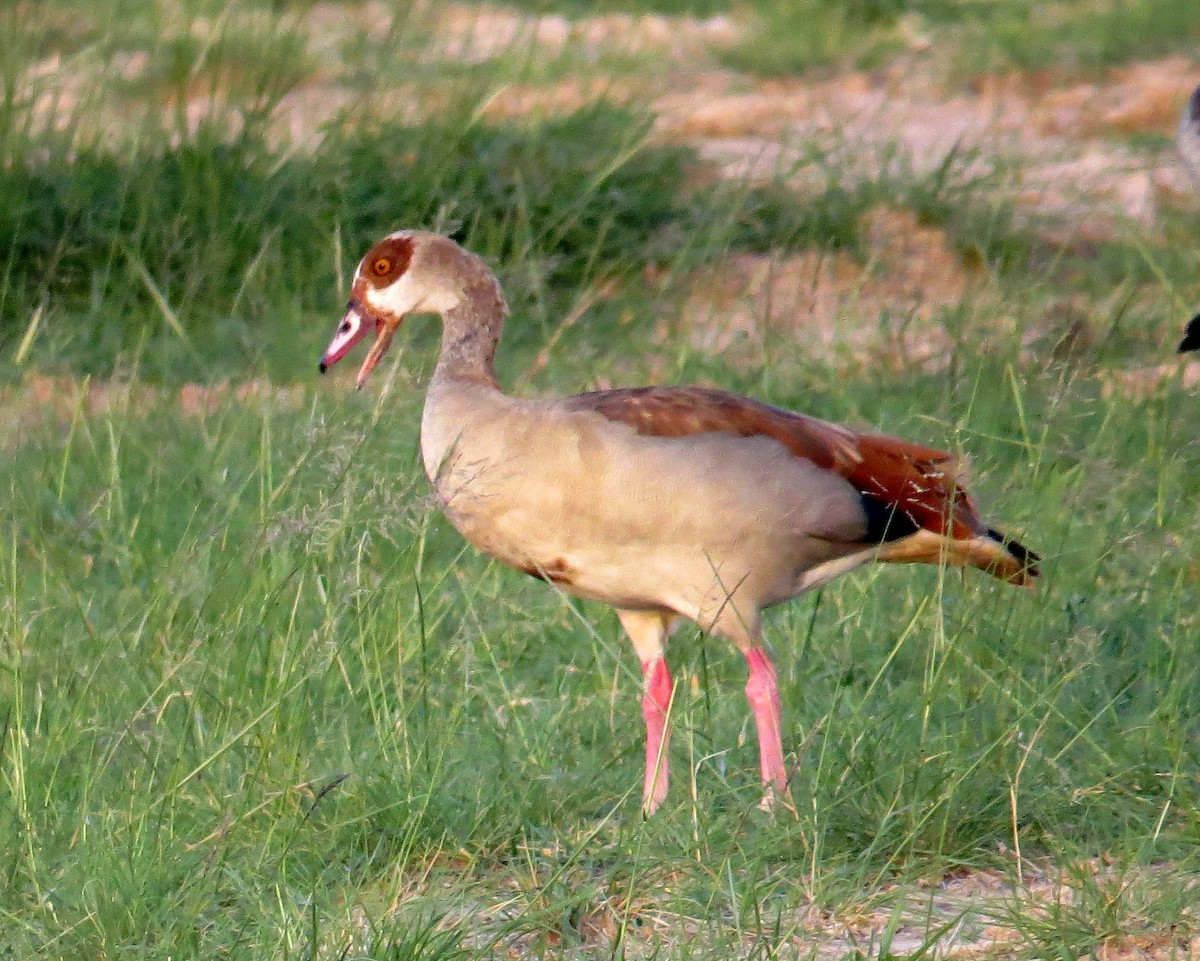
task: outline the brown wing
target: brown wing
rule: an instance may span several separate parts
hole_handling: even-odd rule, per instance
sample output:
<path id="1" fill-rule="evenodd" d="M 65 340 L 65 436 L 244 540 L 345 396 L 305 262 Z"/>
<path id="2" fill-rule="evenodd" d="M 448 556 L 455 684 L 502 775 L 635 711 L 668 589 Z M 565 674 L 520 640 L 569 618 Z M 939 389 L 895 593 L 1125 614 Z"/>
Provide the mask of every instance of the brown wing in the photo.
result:
<path id="1" fill-rule="evenodd" d="M 843 474 L 861 492 L 875 497 L 911 518 L 919 527 L 954 538 L 975 538 L 988 532 L 963 484 L 963 472 L 955 455 L 883 435 L 857 434 L 856 438 L 862 459 L 851 471 Z"/>
<path id="2" fill-rule="evenodd" d="M 907 516 L 919 527 L 955 538 L 973 538 L 988 532 L 961 483 L 961 472 L 956 458 L 948 453 L 882 435 L 860 434 L 830 423 L 717 390 L 697 387 L 644 387 L 591 392 L 566 399 L 565 406 L 570 410 L 591 411 L 628 425 L 642 435 L 672 438 L 712 432 L 771 437 L 796 455 L 843 476 L 862 493 Z"/>

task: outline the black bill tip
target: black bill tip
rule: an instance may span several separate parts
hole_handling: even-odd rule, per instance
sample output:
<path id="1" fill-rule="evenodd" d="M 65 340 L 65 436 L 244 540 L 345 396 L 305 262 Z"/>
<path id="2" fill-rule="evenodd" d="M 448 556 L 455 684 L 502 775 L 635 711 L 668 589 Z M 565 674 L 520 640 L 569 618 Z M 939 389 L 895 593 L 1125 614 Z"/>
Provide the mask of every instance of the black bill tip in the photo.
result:
<path id="1" fill-rule="evenodd" d="M 1179 353 L 1183 353 L 1191 351 L 1200 350 L 1200 314 L 1199 314 L 1191 320 L 1185 330 L 1184 336 L 1177 349 Z"/>
<path id="2" fill-rule="evenodd" d="M 989 528 L 986 535 L 993 540 L 999 542 L 1022 567 L 1030 577 L 1039 577 L 1041 573 L 1038 563 L 1042 558 L 1038 553 L 1026 547 L 1018 541 L 1008 538 L 996 529 Z"/>
<path id="3" fill-rule="evenodd" d="M 319 361 L 318 368 L 319 373 L 323 375 L 328 371 L 328 364 L 323 360 Z"/>

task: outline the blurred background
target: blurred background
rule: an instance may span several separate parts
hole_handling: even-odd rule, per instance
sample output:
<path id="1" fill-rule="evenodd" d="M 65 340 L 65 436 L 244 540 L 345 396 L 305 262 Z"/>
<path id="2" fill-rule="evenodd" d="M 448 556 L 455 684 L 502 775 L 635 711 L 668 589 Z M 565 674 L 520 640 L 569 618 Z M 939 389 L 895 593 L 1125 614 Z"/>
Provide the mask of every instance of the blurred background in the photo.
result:
<path id="1" fill-rule="evenodd" d="M 985 335 L 1019 327 L 1025 345 L 1046 352 L 1156 351 L 1192 291 L 1172 289 L 1172 257 L 1190 260 L 1195 201 L 1169 147 L 1179 109 L 1196 78 L 1192 57 L 1200 16 L 1187 0 L 1027 3 L 1022 0 L 935 0 L 558 4 L 46 1 L 7 5 L 2 56 L 4 285 L 0 289 L 0 348 L 9 384 L 34 370 L 72 375 L 127 373 L 171 383 L 307 374 L 323 316 L 335 312 L 354 262 L 376 237 L 403 224 L 446 229 L 494 260 L 523 319 L 509 343 L 531 350 L 588 290 L 588 326 L 608 325 L 628 309 L 670 325 L 705 354 L 736 340 L 749 361 L 773 324 L 811 341 L 804 350 L 900 364 L 889 337 L 928 360 L 949 351 L 942 313 L 1054 269 L 1060 282 L 1024 317 L 1022 301 L 980 318 Z M 1145 306 L 1137 321 L 1113 332 L 1073 298 L 1093 274 Z M 594 356 L 576 373 L 597 376 Z"/>

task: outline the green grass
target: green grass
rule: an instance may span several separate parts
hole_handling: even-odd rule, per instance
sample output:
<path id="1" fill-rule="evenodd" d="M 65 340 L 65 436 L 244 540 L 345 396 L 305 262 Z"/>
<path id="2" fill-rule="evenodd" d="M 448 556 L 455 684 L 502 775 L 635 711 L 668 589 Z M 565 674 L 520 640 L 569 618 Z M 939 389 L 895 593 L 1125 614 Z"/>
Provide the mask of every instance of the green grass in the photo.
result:
<path id="1" fill-rule="evenodd" d="M 1103 851 L 1122 864 L 1190 863 L 1200 816 L 1196 779 L 1198 655 L 1188 614 L 1197 601 L 1195 544 L 1183 538 L 1199 496 L 1197 454 L 1177 390 L 1140 405 L 1104 401 L 1052 372 L 1007 387 L 1003 368 L 977 365 L 963 383 L 860 380 L 816 409 L 963 446 L 975 453 L 982 494 L 1047 557 L 1048 583 L 1037 597 L 931 570 L 869 570 L 776 614 L 769 632 L 780 661 L 789 743 L 799 754 L 799 819 L 771 824 L 753 813 L 756 763 L 746 735 L 740 659 L 723 644 L 684 631 L 672 648 L 681 688 L 678 789 L 661 816 L 645 824 L 636 815 L 640 743 L 635 669 L 610 612 L 571 602 L 473 555 L 427 504 L 414 451 L 418 398 L 348 396 L 308 387 L 298 408 L 278 400 L 226 406 L 204 419 L 182 417 L 170 398 L 143 413 L 125 409 L 28 430 L 3 467 L 11 510 L 1 571 L 10 594 L 4 628 L 6 936 L 15 956 L 280 955 L 341 950 L 360 912 L 378 915 L 384 943 L 430 912 L 457 917 L 500 896 L 513 907 L 496 918 L 445 922 L 457 937 L 588 938 L 584 921 L 632 889 L 631 918 L 662 910 L 676 939 L 692 924 L 720 943 L 719 913 L 736 909 L 765 938 L 776 921 L 793 930 L 809 897 L 832 910 L 863 903 L 883 880 L 935 877 L 950 866 L 1003 864 L 1002 846 L 1031 858 Z M 1189 921 L 1186 902 L 1159 909 L 1154 930 Z M 956 423 L 928 424 L 907 411 L 954 412 Z M 651 905 L 645 894 L 675 876 Z M 1045 921 L 1033 941 L 1057 936 Z M 691 763 L 697 800 L 686 798 Z"/>
<path id="2" fill-rule="evenodd" d="M 708 173 L 691 147 L 651 144 L 647 116 L 601 101 L 579 111 L 523 127 L 477 120 L 465 106 L 421 125 L 373 125 L 347 120 L 310 153 L 274 150 L 259 124 L 229 138 L 214 120 L 169 144 L 166 130 L 131 151 L 65 140 L 49 141 L 49 155 L 30 156 L 27 143 L 15 137 L 0 175 L 0 191 L 9 201 L 0 212 L 0 228 L 10 239 L 0 292 L 0 345 L 14 346 L 29 338 L 28 354 L 43 365 L 103 374 L 136 361 L 144 376 L 172 381 L 196 378 L 198 365 L 212 369 L 216 380 L 251 367 L 285 373 L 298 357 L 262 340 L 281 310 L 293 317 L 333 311 L 348 262 L 376 238 L 402 224 L 446 229 L 502 266 L 510 297 L 549 318 L 557 316 L 589 285 L 614 278 L 634 281 L 647 263 L 689 271 L 735 250 L 783 251 L 814 247 L 862 249 L 862 215 L 880 203 L 911 208 L 925 221 L 947 226 L 973 255 L 995 265 L 1010 256 L 1015 233 L 1003 209 L 980 220 L 987 183 L 962 180 L 955 155 L 931 175 L 915 176 L 900 159 L 876 178 L 846 183 L 830 159 L 817 155 L 809 161 L 828 181 L 823 192 L 803 200 L 782 185 L 699 187 Z M 31 332 L 30 321 L 40 307 L 48 318 Z"/>
<path id="3" fill-rule="evenodd" d="M 799 197 L 787 185 L 720 182 L 693 147 L 654 140 L 647 110 L 608 101 L 548 119 L 501 123 L 480 111 L 526 50 L 490 66 L 447 65 L 439 115 L 413 121 L 373 101 L 356 65 L 318 67 L 295 39 L 306 4 L 185 3 L 189 17 L 260 17 L 261 63 L 232 35 L 201 52 L 171 9 L 113 2 L 75 19 L 22 14 L 0 38 L 0 236 L 0 485 L 8 506 L 0 520 L 0 958 L 346 958 L 396 961 L 504 957 L 814 957 L 931 957 L 993 923 L 1012 935 L 994 957 L 1087 957 L 1135 943 L 1182 958 L 1197 930 L 1194 889 L 1200 828 L 1200 549 L 1194 536 L 1200 489 L 1193 392 L 1169 376 L 1139 396 L 1105 388 L 1108 374 L 1167 359 L 1176 325 L 1196 300 L 1195 213 L 1169 210 L 1151 230 L 1131 224 L 1110 241 L 1055 245 L 995 195 L 1000 180 L 970 176 L 967 155 L 919 176 L 899 153 L 874 177 L 853 178 L 816 149 L 801 159 L 825 186 Z M 673 794 L 655 819 L 639 816 L 642 739 L 637 665 L 610 610 L 566 598 L 469 550 L 431 504 L 417 449 L 421 389 L 435 360 L 436 325 L 415 318 L 364 393 L 316 378 L 313 361 L 334 323 L 355 258 L 381 232 L 413 223 L 450 229 L 498 266 L 513 310 L 499 375 L 522 393 L 570 393 L 602 382 L 709 381 L 834 420 L 883 430 L 971 454 L 974 489 L 991 518 L 1044 555 L 1045 583 L 1036 594 L 933 568 L 868 568 L 772 613 L 767 632 L 778 662 L 798 816 L 763 817 L 742 659 L 724 643 L 685 628 L 671 642 L 678 687 Z M 731 253 L 840 252 L 870 269 L 864 214 L 897 206 L 944 230 L 973 280 L 967 295 L 938 315 L 952 345 L 935 366 L 821 348 L 802 327 L 768 332 L 737 366 L 691 347 L 680 299 Z M 101 55 L 148 49 L 163 72 L 105 81 L 44 128 L 33 90 L 14 81 L 43 42 L 64 56 L 63 77 Z M 318 137 L 293 144 L 271 124 L 279 97 L 315 82 L 314 71 L 336 73 L 355 97 Z M 436 88 L 437 64 L 419 60 L 420 25 L 399 24 L 394 74 L 415 63 L 419 94 Z M 190 409 L 180 385 L 234 381 L 206 414 Z M 198 125 L 174 111 L 174 97 L 220 94 Z M 914 11 L 878 2 L 853 14 L 881 28 Z M 962 877 L 998 879 L 984 894 L 954 894 Z M 920 15 L 958 31 L 958 14 L 925 4 Z M 115 104 L 129 110 L 125 127 L 96 123 Z M 374 61 L 380 39 L 338 47 Z"/>
<path id="4" fill-rule="evenodd" d="M 892 3 L 831 3 L 826 0 L 768 0 L 760 3 L 742 5 L 741 12 L 750 25 L 746 38 L 719 52 L 720 59 L 732 68 L 767 77 L 784 77 L 803 73 L 814 68 L 826 68 L 838 63 L 878 62 L 890 52 L 895 52 L 903 47 L 895 31 L 896 11 Z"/>
<path id="5" fill-rule="evenodd" d="M 690 151 L 644 145 L 645 121 L 627 111 L 601 106 L 527 130 L 470 121 L 465 111 L 418 127 L 390 125 L 367 133 L 356 128 L 329 137 L 319 153 L 279 156 L 256 131 L 227 142 L 210 126 L 178 146 L 155 145 L 125 157 L 103 147 L 76 149 L 64 145 L 52 160 L 20 158 L 0 174 L 0 190 L 10 199 L 2 215 L 9 243 L 3 341 L 12 345 L 25 334 L 25 319 L 41 301 L 76 318 L 70 330 L 47 323 L 42 356 L 65 358 L 77 369 L 106 371 L 131 353 L 147 331 L 167 342 L 152 362 L 191 371 L 197 358 L 238 348 L 255 351 L 265 317 L 283 309 L 332 311 L 338 294 L 335 267 L 399 225 L 430 225 L 453 231 L 499 261 L 528 263 L 524 284 L 533 294 L 586 283 L 592 276 L 623 272 L 666 254 L 697 221 L 684 199 Z"/>
<path id="6" fill-rule="evenodd" d="M 1092 74 L 1139 59 L 1148 59 L 1175 54 L 1190 55 L 1200 34 L 1200 9 L 1184 0 L 1102 0 L 1081 4 L 1038 4 L 1018 0 L 1001 4 L 964 5 L 954 12 L 962 30 L 960 62 L 975 69 L 1054 69 Z"/>

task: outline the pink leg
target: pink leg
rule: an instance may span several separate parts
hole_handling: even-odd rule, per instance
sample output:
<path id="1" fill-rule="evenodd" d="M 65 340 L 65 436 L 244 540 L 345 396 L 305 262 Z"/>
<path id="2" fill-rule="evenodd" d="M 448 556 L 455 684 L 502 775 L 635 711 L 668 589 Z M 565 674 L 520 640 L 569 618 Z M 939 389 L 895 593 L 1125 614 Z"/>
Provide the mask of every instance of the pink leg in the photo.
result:
<path id="1" fill-rule="evenodd" d="M 759 742 L 761 775 L 768 792 L 764 800 L 764 806 L 769 808 L 776 797 L 788 798 L 787 773 L 783 756 L 781 738 L 781 708 L 774 668 L 766 654 L 761 648 L 750 648 L 745 654 L 749 667 L 749 677 L 745 690 L 746 696 L 754 715 Z"/>
<path id="2" fill-rule="evenodd" d="M 666 798 L 668 789 L 669 766 L 668 751 L 669 742 L 668 717 L 673 691 L 673 685 L 665 659 L 660 657 L 642 664 L 645 687 L 642 704 L 646 728 L 646 764 L 643 801 L 643 807 L 647 814 L 652 814 Z"/>
<path id="3" fill-rule="evenodd" d="M 646 728 L 646 764 L 643 799 L 643 809 L 646 814 L 653 814 L 668 795 L 668 778 L 669 714 L 673 691 L 672 680 L 664 657 L 665 645 L 674 616 L 663 611 L 632 611 L 618 609 L 617 615 L 630 638 L 641 665 L 644 684 L 642 705 Z"/>

